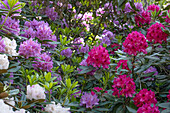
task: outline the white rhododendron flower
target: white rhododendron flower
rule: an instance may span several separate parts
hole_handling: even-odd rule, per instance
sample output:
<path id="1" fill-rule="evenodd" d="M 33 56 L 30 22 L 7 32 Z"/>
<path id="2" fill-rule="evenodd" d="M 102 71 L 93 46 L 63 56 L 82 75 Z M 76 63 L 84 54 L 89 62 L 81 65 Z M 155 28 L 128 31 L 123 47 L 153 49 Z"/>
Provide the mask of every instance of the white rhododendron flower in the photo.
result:
<path id="1" fill-rule="evenodd" d="M 4 102 L 1 98 L 0 100 L 0 113 L 14 113 L 12 109 L 10 108 L 11 107 L 6 104 Z"/>
<path id="2" fill-rule="evenodd" d="M 8 69 L 9 65 L 9 63 L 8 56 L 4 54 L 0 54 L 0 69 Z"/>
<path id="3" fill-rule="evenodd" d="M 56 106 L 54 101 L 53 103 L 52 101 L 52 104 L 50 104 L 46 105 L 45 110 L 46 112 L 51 113 L 70 113 L 69 109 L 70 111 L 70 108 L 66 108 L 62 107 L 60 103 L 59 102 Z"/>
<path id="4" fill-rule="evenodd" d="M 14 106 L 15 106 L 15 104 L 14 97 L 10 98 L 8 98 L 8 97 L 4 99 L 4 102 L 6 102 L 11 105 Z M 13 107 L 9 106 L 9 108 L 11 111 Z"/>
<path id="5" fill-rule="evenodd" d="M 26 113 L 26 110 L 25 109 L 21 109 L 14 112 L 15 113 Z M 27 111 L 27 113 L 31 113 L 29 112 Z"/>
<path id="6" fill-rule="evenodd" d="M 46 98 L 45 93 L 45 89 L 43 88 L 38 84 L 34 85 L 31 86 L 29 84 L 27 87 L 27 93 L 26 97 L 31 100 L 33 99 L 37 99 L 35 100 L 40 99 L 45 99 Z"/>
<path id="7" fill-rule="evenodd" d="M 13 56 L 17 56 L 18 54 L 16 51 L 17 44 L 15 40 L 13 38 L 12 42 L 9 38 L 6 37 L 2 39 L 4 41 L 5 47 L 5 53 Z"/>

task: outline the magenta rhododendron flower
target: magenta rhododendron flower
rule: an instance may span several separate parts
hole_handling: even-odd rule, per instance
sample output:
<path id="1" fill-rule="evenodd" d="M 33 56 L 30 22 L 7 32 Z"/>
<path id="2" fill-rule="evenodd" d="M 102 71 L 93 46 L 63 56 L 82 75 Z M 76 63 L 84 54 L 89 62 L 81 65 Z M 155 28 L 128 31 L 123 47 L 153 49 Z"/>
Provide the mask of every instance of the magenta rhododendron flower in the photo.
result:
<path id="1" fill-rule="evenodd" d="M 170 100 L 170 91 L 169 89 L 169 94 L 167 96 L 168 100 Z"/>
<path id="2" fill-rule="evenodd" d="M 111 45 L 111 48 L 114 48 L 112 52 L 111 50 L 111 54 L 115 54 L 113 53 L 118 50 L 119 48 L 120 50 L 120 45 L 116 43 L 115 43 Z"/>
<path id="3" fill-rule="evenodd" d="M 42 59 L 36 58 L 34 59 L 37 61 L 33 61 L 36 63 L 34 64 L 33 65 L 33 66 L 35 70 L 39 70 L 39 69 L 43 71 L 51 71 L 51 70 L 53 67 L 53 63 L 50 56 L 45 53 L 42 54 L 37 57 L 40 57 Z"/>
<path id="4" fill-rule="evenodd" d="M 152 108 L 151 104 L 145 104 L 141 107 L 139 107 L 139 110 L 138 108 L 137 113 L 160 113 L 159 108 L 155 105 L 154 104 Z"/>
<path id="5" fill-rule="evenodd" d="M 98 92 L 99 92 L 104 89 L 99 87 L 94 87 L 94 89 Z"/>
<path id="6" fill-rule="evenodd" d="M 114 79 L 112 87 L 113 87 L 112 91 L 113 91 L 112 95 L 115 96 L 117 95 L 119 98 L 121 96 L 132 97 L 133 94 L 135 94 L 135 90 L 136 88 L 135 83 L 132 78 L 128 77 L 126 76 L 128 75 L 119 75 L 118 78 L 116 78 Z"/>
<path id="7" fill-rule="evenodd" d="M 31 40 L 33 39 L 31 38 L 28 40 L 27 40 L 20 44 L 19 50 L 19 54 L 24 56 L 25 58 L 34 57 L 38 57 L 41 53 L 42 47 L 41 49 L 41 44 L 38 43 L 36 39 L 36 41 Z"/>
<path id="8" fill-rule="evenodd" d="M 157 5 L 153 4 L 151 5 L 149 5 L 147 9 L 149 11 L 150 10 L 154 12 L 156 10 L 157 13 L 160 9 L 161 8 Z"/>
<path id="9" fill-rule="evenodd" d="M 147 89 L 143 89 L 137 94 L 136 95 L 133 99 L 134 103 L 137 107 L 141 107 L 145 104 L 153 104 L 151 103 L 156 104 L 157 102 L 157 101 L 155 97 L 155 93 L 153 91 L 149 90 L 149 92 Z"/>
<path id="10" fill-rule="evenodd" d="M 126 39 L 123 44 L 124 48 L 125 48 L 124 51 L 125 52 L 131 55 L 135 55 L 136 57 L 137 53 L 142 52 L 145 54 L 147 54 L 146 47 L 147 49 L 148 45 L 146 41 L 145 36 L 143 34 L 136 31 L 131 32 L 133 33 L 128 34 L 128 37 L 127 35 Z"/>
<path id="11" fill-rule="evenodd" d="M 108 52 L 106 49 L 107 48 L 105 48 L 100 45 L 97 47 L 95 47 L 92 49 L 91 50 L 88 54 L 89 55 L 86 61 L 88 65 L 92 65 L 94 67 L 100 67 L 102 64 L 103 68 L 109 68 L 110 61 L 108 60 L 110 60 Z"/>
<path id="12" fill-rule="evenodd" d="M 148 40 L 148 41 L 156 43 L 158 43 L 162 44 L 162 41 L 165 41 L 166 42 L 168 35 L 167 33 L 166 35 L 166 33 L 162 31 L 161 27 L 165 29 L 164 25 L 163 25 L 160 23 L 157 23 L 153 24 L 153 25 L 148 28 L 150 29 L 147 29 L 147 33 L 146 37 Z"/>
<path id="13" fill-rule="evenodd" d="M 93 106 L 100 104 L 98 103 L 99 101 L 99 99 L 98 99 L 96 94 L 92 95 L 91 93 L 87 93 L 85 92 L 81 97 L 80 102 L 80 106 L 86 105 L 86 108 L 91 108 L 92 110 Z"/>
<path id="14" fill-rule="evenodd" d="M 167 15 L 163 18 L 165 18 L 165 22 L 169 23 L 170 25 L 170 19 L 168 15 Z M 168 11 L 169 14 L 170 10 L 170 8 Z"/>
<path id="15" fill-rule="evenodd" d="M 120 60 L 117 64 L 116 69 L 118 69 L 122 64 L 122 69 L 130 70 L 129 69 L 127 63 L 128 60 Z"/>
<path id="16" fill-rule="evenodd" d="M 151 13 L 147 11 L 144 11 L 141 14 L 142 17 L 141 17 L 137 15 L 135 16 L 135 21 L 136 23 L 139 27 L 145 24 L 148 24 L 149 26 L 150 22 L 151 22 Z M 142 18 L 142 17 L 144 17 Z"/>

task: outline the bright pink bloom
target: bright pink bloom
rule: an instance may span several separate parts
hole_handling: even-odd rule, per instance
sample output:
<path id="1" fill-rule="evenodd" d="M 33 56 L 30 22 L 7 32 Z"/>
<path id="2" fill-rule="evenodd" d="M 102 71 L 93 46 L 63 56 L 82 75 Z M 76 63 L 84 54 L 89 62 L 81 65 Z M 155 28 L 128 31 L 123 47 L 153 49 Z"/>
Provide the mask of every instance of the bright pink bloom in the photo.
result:
<path id="1" fill-rule="evenodd" d="M 164 25 L 163 25 L 160 23 L 156 23 L 152 25 L 152 27 L 151 25 L 149 29 L 147 29 L 147 33 L 146 37 L 148 40 L 148 41 L 156 43 L 158 43 L 162 44 L 162 41 L 165 41 L 166 42 L 168 35 L 167 33 L 166 35 L 166 33 L 162 31 L 161 27 L 163 27 L 165 29 Z"/>
<path id="2" fill-rule="evenodd" d="M 151 104 L 145 104 L 141 107 L 139 107 L 139 110 L 138 108 L 137 113 L 160 113 L 158 106 L 154 105 L 152 108 Z"/>
<path id="3" fill-rule="evenodd" d="M 97 47 L 95 47 L 92 49 L 91 50 L 88 54 L 89 55 L 87 59 L 86 60 L 86 61 L 89 67 L 89 65 L 92 65 L 94 67 L 100 67 L 102 64 L 103 68 L 107 68 L 110 66 L 108 66 L 110 63 L 109 59 L 110 60 L 108 52 L 106 49 L 107 48 L 105 48 L 100 45 Z"/>
<path id="4" fill-rule="evenodd" d="M 110 52 L 112 53 L 110 54 L 114 54 L 114 51 L 118 51 L 116 50 L 120 49 L 120 45 L 116 43 L 115 43 L 111 45 L 111 48 L 114 48 L 114 50 Z"/>
<path id="5" fill-rule="evenodd" d="M 136 89 L 135 83 L 132 78 L 128 77 L 126 76 L 128 75 L 120 75 L 119 77 L 114 79 L 112 87 L 113 87 L 112 91 L 115 91 L 111 94 L 115 96 L 117 95 L 119 98 L 122 94 L 122 96 L 131 97 L 132 97 L 132 96 L 135 92 L 135 87 Z"/>
<path id="6" fill-rule="evenodd" d="M 151 13 L 147 11 L 143 11 L 141 15 L 142 17 L 141 17 L 137 15 L 135 16 L 135 21 L 136 23 L 139 27 L 145 24 L 150 24 L 151 21 Z M 143 17 L 143 18 L 142 18 Z"/>
<path id="7" fill-rule="evenodd" d="M 169 89 L 169 94 L 167 96 L 168 100 L 170 100 L 170 91 Z"/>
<path id="8" fill-rule="evenodd" d="M 124 48 L 125 48 L 124 51 L 125 52 L 131 55 L 132 55 L 132 54 L 136 56 L 138 52 L 144 52 L 142 53 L 147 54 L 146 47 L 147 49 L 148 45 L 146 41 L 145 36 L 143 34 L 136 31 L 131 32 L 133 33 L 128 34 L 128 37 L 127 35 L 126 39 L 123 44 Z"/>
<path id="9" fill-rule="evenodd" d="M 99 87 L 98 87 L 94 87 L 94 89 L 98 92 L 99 92 L 103 89 Z"/>
<path id="10" fill-rule="evenodd" d="M 145 104 L 152 104 L 150 103 L 156 104 L 157 102 L 157 101 L 155 97 L 155 93 L 152 91 L 151 90 L 149 91 L 146 89 L 141 90 L 137 95 L 136 93 L 136 96 L 132 99 L 134 100 L 134 104 L 138 107 L 141 107 Z"/>
<path id="11" fill-rule="evenodd" d="M 166 22 L 170 24 L 170 19 L 168 15 L 163 18 L 166 18 L 165 21 Z M 168 11 L 169 14 L 170 10 L 170 8 Z"/>
<path id="12" fill-rule="evenodd" d="M 151 10 L 152 11 L 154 12 L 156 10 L 157 13 L 160 9 L 161 8 L 157 5 L 153 4 L 148 6 L 147 11 Z"/>
<path id="13" fill-rule="evenodd" d="M 130 70 L 129 69 L 127 63 L 128 60 L 120 60 L 117 64 L 116 69 L 118 69 L 122 64 L 122 69 Z"/>

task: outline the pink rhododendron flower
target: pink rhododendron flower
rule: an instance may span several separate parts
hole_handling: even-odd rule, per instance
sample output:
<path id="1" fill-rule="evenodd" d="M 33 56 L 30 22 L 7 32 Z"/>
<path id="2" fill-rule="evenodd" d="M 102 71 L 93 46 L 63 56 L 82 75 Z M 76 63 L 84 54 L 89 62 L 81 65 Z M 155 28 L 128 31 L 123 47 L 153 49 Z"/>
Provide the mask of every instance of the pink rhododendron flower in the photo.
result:
<path id="1" fill-rule="evenodd" d="M 170 91 L 169 89 L 169 94 L 167 96 L 168 100 L 170 100 Z"/>
<path id="2" fill-rule="evenodd" d="M 122 64 L 122 69 L 131 70 L 128 68 L 127 61 L 129 60 L 120 60 L 117 64 L 116 69 L 118 69 Z"/>
<path id="3" fill-rule="evenodd" d="M 95 47 L 92 49 L 91 50 L 88 54 L 89 55 L 86 61 L 88 65 L 92 65 L 94 67 L 100 67 L 102 64 L 103 68 L 107 68 L 110 66 L 108 66 L 110 63 L 109 59 L 110 60 L 108 52 L 106 49 L 107 48 L 105 48 L 100 45 L 97 47 Z"/>
<path id="4" fill-rule="evenodd" d="M 152 108 L 151 104 L 145 104 L 141 107 L 139 107 L 139 110 L 138 108 L 137 113 L 160 113 L 159 109 L 155 104 Z"/>
<path id="5" fill-rule="evenodd" d="M 145 104 L 152 104 L 150 103 L 156 104 L 157 102 L 156 98 L 155 97 L 155 93 L 152 91 L 150 90 L 149 92 L 147 89 L 143 89 L 137 94 L 136 95 L 133 99 L 134 103 L 137 107 L 141 107 Z"/>
<path id="6" fill-rule="evenodd" d="M 151 13 L 147 11 L 143 11 L 141 15 L 142 17 L 141 17 L 137 15 L 135 16 L 135 21 L 136 23 L 139 27 L 145 24 L 150 24 L 151 21 Z M 143 18 L 142 18 L 143 17 Z"/>
<path id="7" fill-rule="evenodd" d="M 101 88 L 99 87 L 94 87 L 94 89 L 98 92 L 99 92 L 104 89 Z"/>
<path id="8" fill-rule="evenodd" d="M 161 27 L 163 27 L 165 29 L 164 25 L 163 25 L 160 23 L 156 23 L 152 25 L 152 27 L 151 25 L 149 29 L 147 29 L 147 33 L 146 37 L 148 40 L 148 41 L 156 43 L 158 43 L 162 44 L 162 41 L 165 41 L 166 42 L 168 35 L 167 33 L 166 35 L 166 33 L 162 31 Z"/>
<path id="9" fill-rule="evenodd" d="M 133 33 L 128 34 L 128 37 L 127 35 L 126 39 L 123 44 L 124 48 L 125 48 L 124 51 L 125 52 L 131 55 L 135 55 L 136 56 L 138 52 L 144 52 L 142 53 L 147 54 L 146 47 L 147 49 L 148 45 L 146 41 L 145 36 L 143 34 L 136 31 L 131 32 Z"/>
<path id="10" fill-rule="evenodd" d="M 113 82 L 113 86 L 112 84 L 113 90 L 112 88 L 113 94 L 112 95 L 116 96 L 116 94 L 119 98 L 121 96 L 132 97 L 133 94 L 135 94 L 135 90 L 136 88 L 135 83 L 132 78 L 128 77 L 126 76 L 128 75 L 121 75 L 119 76 L 117 77 L 119 78 L 115 78 Z"/>
<path id="11" fill-rule="evenodd" d="M 160 9 L 161 8 L 157 5 L 153 4 L 148 6 L 147 11 L 151 10 L 152 11 L 154 12 L 156 10 L 157 13 Z"/>

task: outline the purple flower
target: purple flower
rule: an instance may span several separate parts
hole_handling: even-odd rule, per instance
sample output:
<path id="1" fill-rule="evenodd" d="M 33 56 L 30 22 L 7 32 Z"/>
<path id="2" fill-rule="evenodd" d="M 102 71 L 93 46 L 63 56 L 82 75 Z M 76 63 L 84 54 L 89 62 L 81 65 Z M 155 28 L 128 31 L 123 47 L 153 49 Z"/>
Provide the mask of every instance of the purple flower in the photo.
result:
<path id="1" fill-rule="evenodd" d="M 158 75 L 158 72 L 156 68 L 152 66 L 150 66 L 145 72 L 144 70 L 145 75 L 146 73 L 155 72 L 154 75 Z"/>
<path id="2" fill-rule="evenodd" d="M 85 92 L 81 97 L 80 102 L 80 106 L 86 105 L 86 108 L 91 108 L 92 110 L 93 106 L 100 104 L 98 103 L 99 101 L 99 99 L 98 99 L 96 94 L 92 95 L 91 93 L 87 93 Z"/>
<path id="3" fill-rule="evenodd" d="M 81 93 L 81 90 L 77 91 L 76 93 L 72 94 L 70 95 L 73 95 L 76 99 L 76 97 L 80 97 Z"/>
<path id="4" fill-rule="evenodd" d="M 141 3 L 137 3 L 139 2 L 135 3 L 135 4 L 136 9 L 140 10 L 138 12 L 140 15 L 142 13 L 144 9 L 143 8 L 143 4 Z"/>
<path id="5" fill-rule="evenodd" d="M 129 2 L 128 1 L 125 5 L 124 11 L 126 12 L 124 13 L 128 13 L 131 12 L 132 7 L 131 6 Z"/>
<path id="6" fill-rule="evenodd" d="M 41 44 L 38 43 L 37 40 L 35 41 L 34 42 L 32 38 L 28 39 L 30 40 L 24 41 L 24 42 L 20 44 L 19 50 L 19 54 L 24 56 L 25 58 L 34 57 L 38 57 L 41 53 L 42 47 L 41 49 Z"/>
<path id="7" fill-rule="evenodd" d="M 11 72 L 9 78 L 12 78 L 14 77 L 13 72 Z M 12 79 L 8 81 L 10 81 L 13 85 L 13 81 L 15 80 Z"/>
<path id="8" fill-rule="evenodd" d="M 37 60 L 33 62 L 36 64 L 32 64 L 35 70 L 39 70 L 52 72 L 51 71 L 51 70 L 53 67 L 53 61 L 52 61 L 50 56 L 45 53 L 42 54 L 37 57 L 40 57 L 42 59 L 36 58 L 34 59 Z"/>
<path id="9" fill-rule="evenodd" d="M 136 8 L 136 9 L 140 10 L 137 12 L 141 14 L 143 11 L 143 4 L 141 3 L 136 3 L 134 4 Z M 129 2 L 128 1 L 125 5 L 125 10 L 124 8 L 125 13 L 128 13 L 132 11 L 132 8 Z"/>
<path id="10" fill-rule="evenodd" d="M 27 29 L 22 30 L 25 32 L 25 33 L 20 36 L 22 36 L 28 38 L 35 38 L 35 35 L 36 33 L 31 27 Z"/>
<path id="11" fill-rule="evenodd" d="M 0 36 L 0 52 L 4 53 L 5 51 L 5 46 L 4 42 Z"/>
<path id="12" fill-rule="evenodd" d="M 87 44 L 84 48 L 83 44 L 79 45 L 79 48 L 77 50 L 78 54 L 83 53 L 87 53 L 89 50 L 89 46 Z"/>
<path id="13" fill-rule="evenodd" d="M 11 17 L 7 17 L 6 23 L 5 21 L 3 28 L 11 33 L 16 34 L 14 35 L 19 35 L 20 30 L 19 25 L 19 20 L 13 19 Z M 2 16 L 2 21 L 0 21 L 0 25 L 1 23 L 2 25 L 5 19 L 5 16 Z M 3 32 L 8 33 L 8 32 L 3 31 Z"/>
<path id="14" fill-rule="evenodd" d="M 55 12 L 55 7 L 49 8 L 51 7 L 47 7 L 45 13 L 52 21 L 54 21 L 58 18 L 58 14 L 59 13 Z"/>
<path id="15" fill-rule="evenodd" d="M 106 44 L 107 44 L 108 47 L 111 43 L 110 39 L 107 37 L 103 37 L 101 40 L 101 44 L 100 42 L 101 45 Z"/>
<path id="16" fill-rule="evenodd" d="M 115 36 L 112 32 L 108 30 L 104 30 L 103 33 L 104 36 L 107 37 L 111 40 L 113 40 Z"/>
<path id="17" fill-rule="evenodd" d="M 68 49 L 65 49 L 61 51 L 61 55 L 63 56 L 67 56 L 65 57 L 70 58 L 72 55 L 72 51 L 69 47 Z"/>

